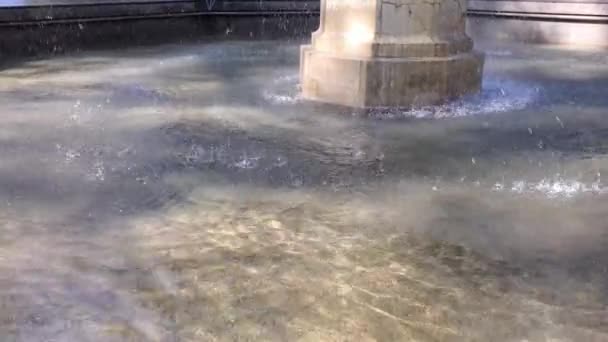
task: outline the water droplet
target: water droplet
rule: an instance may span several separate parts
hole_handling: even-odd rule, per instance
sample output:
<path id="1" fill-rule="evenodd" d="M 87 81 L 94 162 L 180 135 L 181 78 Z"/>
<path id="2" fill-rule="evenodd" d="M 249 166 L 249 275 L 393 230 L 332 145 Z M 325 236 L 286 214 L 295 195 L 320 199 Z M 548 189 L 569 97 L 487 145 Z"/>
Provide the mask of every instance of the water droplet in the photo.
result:
<path id="1" fill-rule="evenodd" d="M 504 188 L 504 184 L 500 183 L 495 183 L 493 187 L 493 190 L 496 191 L 502 191 Z"/>
<path id="2" fill-rule="evenodd" d="M 276 167 L 282 167 L 287 165 L 288 163 L 287 158 L 279 156 L 280 157 L 277 157 L 273 165 Z"/>
<path id="3" fill-rule="evenodd" d="M 80 157 L 80 153 L 78 151 L 71 149 L 69 149 L 65 154 L 65 159 L 68 163 L 74 160 L 75 159 Z"/>
<path id="4" fill-rule="evenodd" d="M 252 169 L 257 168 L 260 157 L 249 157 L 245 154 L 240 160 L 233 164 L 236 167 L 242 169 Z"/>
<path id="5" fill-rule="evenodd" d="M 542 140 L 538 140 L 540 141 L 537 143 L 538 148 L 540 149 L 544 149 L 545 145 L 543 141 Z"/>

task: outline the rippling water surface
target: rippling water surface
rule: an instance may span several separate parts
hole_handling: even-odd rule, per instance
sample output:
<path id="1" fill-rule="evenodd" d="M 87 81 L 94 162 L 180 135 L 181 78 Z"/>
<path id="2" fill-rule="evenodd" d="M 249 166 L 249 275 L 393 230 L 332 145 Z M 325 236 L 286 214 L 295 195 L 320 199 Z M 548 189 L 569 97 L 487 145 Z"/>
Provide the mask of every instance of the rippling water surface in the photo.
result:
<path id="1" fill-rule="evenodd" d="M 271 42 L 230 42 L 85 53 L 25 62 L 0 69 L 0 337 L 8 341 L 608 341 L 608 280 L 606 267 L 608 239 L 608 65 L 605 54 L 516 46 L 488 47 L 483 92 L 450 104 L 409 110 L 378 110 L 365 118 L 303 101 L 298 97 L 298 45 Z"/>

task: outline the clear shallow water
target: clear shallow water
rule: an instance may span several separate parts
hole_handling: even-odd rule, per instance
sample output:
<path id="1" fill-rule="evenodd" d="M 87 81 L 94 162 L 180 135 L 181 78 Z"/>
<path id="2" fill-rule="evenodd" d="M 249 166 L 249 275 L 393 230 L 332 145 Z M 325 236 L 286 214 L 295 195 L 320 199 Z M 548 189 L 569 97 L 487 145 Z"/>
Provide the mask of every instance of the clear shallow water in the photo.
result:
<path id="1" fill-rule="evenodd" d="M 307 103 L 297 97 L 298 46 L 273 42 L 234 42 L 86 53 L 13 65 L 0 71 L 0 106 L 3 116 L 0 137 L 0 335 L 6 341 L 211 341 L 215 340 L 364 341 L 608 341 L 606 257 L 608 204 L 606 191 L 608 122 L 606 118 L 608 65 L 603 54 L 516 46 L 486 47 L 488 54 L 483 93 L 455 103 L 409 111 L 381 111 L 366 119 Z"/>

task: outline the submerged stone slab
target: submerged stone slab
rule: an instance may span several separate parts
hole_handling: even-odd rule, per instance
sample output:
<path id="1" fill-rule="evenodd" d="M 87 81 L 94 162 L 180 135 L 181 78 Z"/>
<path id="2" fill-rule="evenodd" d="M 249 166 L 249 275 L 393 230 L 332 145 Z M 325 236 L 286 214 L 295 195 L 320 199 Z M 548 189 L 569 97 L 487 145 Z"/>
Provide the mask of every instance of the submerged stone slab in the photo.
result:
<path id="1" fill-rule="evenodd" d="M 315 101 L 361 108 L 374 107 L 407 107 L 440 103 L 480 89 L 483 65 L 483 55 L 473 50 L 473 43 L 465 32 L 466 0 L 323 0 L 320 28 L 313 35 L 311 45 L 301 47 L 301 80 L 303 97 Z"/>

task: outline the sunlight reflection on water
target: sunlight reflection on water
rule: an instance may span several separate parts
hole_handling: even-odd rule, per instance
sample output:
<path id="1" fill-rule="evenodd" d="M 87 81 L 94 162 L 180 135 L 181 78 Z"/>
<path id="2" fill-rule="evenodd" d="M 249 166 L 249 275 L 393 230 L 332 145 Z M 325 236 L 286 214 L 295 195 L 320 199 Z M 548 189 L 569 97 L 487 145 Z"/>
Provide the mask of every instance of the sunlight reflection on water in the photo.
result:
<path id="1" fill-rule="evenodd" d="M 489 62 L 481 94 L 444 105 L 406 111 L 378 111 L 375 120 L 334 114 L 313 108 L 298 98 L 297 45 L 229 42 L 212 44 L 136 49 L 98 57 L 97 52 L 37 61 L 0 71 L 0 89 L 12 95 L 1 98 L 4 119 L 0 132 L 0 335 L 11 341 L 198 341 L 231 340 L 289 341 L 595 341 L 607 340 L 606 289 L 606 188 L 599 176 L 608 172 L 605 108 L 585 105 L 598 94 L 564 91 L 563 81 L 544 76 L 517 77 Z M 487 57 L 512 60 L 516 70 L 546 66 L 543 58 L 523 63 L 516 53 L 495 53 Z M 601 90 L 601 82 L 582 85 Z M 562 101 L 549 108 L 546 98 Z M 606 65 L 582 60 L 598 69 Z"/>

